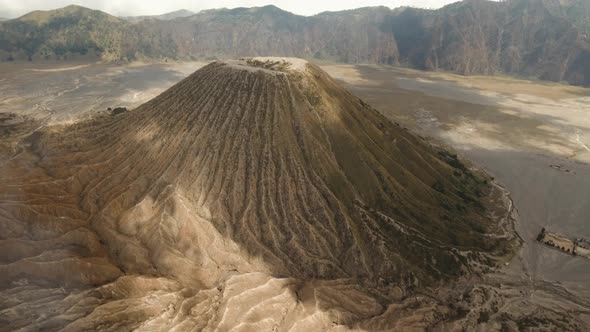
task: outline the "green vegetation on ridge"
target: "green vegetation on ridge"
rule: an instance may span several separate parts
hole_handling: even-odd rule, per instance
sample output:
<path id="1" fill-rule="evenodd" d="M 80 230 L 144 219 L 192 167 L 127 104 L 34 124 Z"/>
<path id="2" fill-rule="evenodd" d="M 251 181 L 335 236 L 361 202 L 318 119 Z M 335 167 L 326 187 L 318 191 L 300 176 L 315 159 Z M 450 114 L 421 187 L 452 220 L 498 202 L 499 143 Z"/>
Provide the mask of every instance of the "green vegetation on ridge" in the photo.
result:
<path id="1" fill-rule="evenodd" d="M 0 61 L 21 60 L 68 59 L 79 57 L 96 57 L 108 61 L 125 61 L 144 58 L 185 60 L 267 55 L 313 58 L 350 63 L 401 64 L 420 69 L 433 70 L 443 69 L 466 75 L 508 73 L 554 81 L 564 81 L 578 85 L 590 85 L 590 3 L 585 0 L 513 0 L 502 2 L 479 0 L 466 0 L 435 10 L 404 8 L 392 10 L 385 7 L 370 7 L 344 11 L 322 13 L 308 17 L 292 14 L 273 6 L 212 10 L 203 11 L 197 14 L 182 13 L 173 19 L 157 19 L 125 20 L 97 11 L 71 5 L 55 11 L 33 12 L 17 19 L 0 23 Z"/>

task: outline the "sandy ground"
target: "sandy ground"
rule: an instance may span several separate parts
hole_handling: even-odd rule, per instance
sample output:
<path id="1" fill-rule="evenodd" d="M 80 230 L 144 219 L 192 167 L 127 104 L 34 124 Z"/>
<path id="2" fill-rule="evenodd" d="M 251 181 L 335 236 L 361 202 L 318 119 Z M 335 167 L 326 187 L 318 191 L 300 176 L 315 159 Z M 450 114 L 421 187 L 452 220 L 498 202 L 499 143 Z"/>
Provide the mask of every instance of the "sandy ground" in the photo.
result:
<path id="1" fill-rule="evenodd" d="M 553 286 L 564 287 L 582 296 L 590 297 L 590 261 L 568 256 L 535 243 L 534 238 L 542 227 L 570 236 L 590 238 L 590 203 L 587 199 L 590 195 L 590 90 L 561 85 L 503 78 L 473 77 L 468 78 L 444 73 L 428 73 L 390 67 L 322 64 L 322 68 L 345 84 L 347 88 L 390 118 L 424 135 L 448 144 L 491 174 L 510 191 L 519 215 L 518 231 L 526 241 L 523 251 L 505 270 L 528 279 L 531 283 L 549 281 Z M 0 113 L 11 112 L 40 119 L 44 124 L 69 123 L 109 107 L 123 106 L 133 108 L 145 102 L 204 65 L 203 63 L 165 64 L 136 63 L 129 65 L 77 64 L 59 65 L 0 64 Z"/>
<path id="2" fill-rule="evenodd" d="M 404 69 L 378 66 L 324 65 L 323 69 L 339 79 L 354 93 L 391 118 L 425 135 L 448 144 L 491 174 L 510 191 L 519 215 L 518 231 L 526 242 L 521 255 L 522 265 L 515 258 L 513 272 L 529 274 L 532 280 L 545 280 L 590 296 L 590 262 L 581 258 L 571 257 L 537 244 L 533 241 L 542 227 L 571 236 L 590 237 L 590 203 L 587 198 L 590 194 L 590 90 L 558 84 L 527 81 L 501 77 L 464 77 L 443 73 L 428 73 Z"/>
<path id="3" fill-rule="evenodd" d="M 0 112 L 11 112 L 40 119 L 48 118 L 50 124 L 71 122 L 100 110 L 119 106 L 133 108 L 151 99 L 180 80 L 204 65 L 204 63 L 195 62 L 172 65 L 137 63 L 123 66 L 98 64 L 46 64 L 6 63 L 0 64 Z"/>
<path id="4" fill-rule="evenodd" d="M 429 73 L 392 67 L 367 65 L 363 66 L 323 64 L 322 68 L 345 84 L 350 90 L 389 117 L 424 135 L 442 140 L 491 173 L 510 190 L 520 215 L 520 233 L 528 242 L 525 256 L 534 274 L 561 282 L 582 282 L 590 288 L 590 263 L 561 255 L 534 244 L 533 240 L 541 227 L 569 235 L 590 237 L 589 218 L 590 204 L 585 197 L 590 197 L 590 90 L 558 84 L 526 81 L 500 77 L 465 77 L 444 73 Z M 0 64 L 0 112 L 10 112 L 47 120 L 50 124 L 71 122 L 108 107 L 122 106 L 132 108 L 144 103 L 205 64 L 205 62 L 155 64 L 135 63 L 126 66 L 82 63 L 66 64 Z"/>

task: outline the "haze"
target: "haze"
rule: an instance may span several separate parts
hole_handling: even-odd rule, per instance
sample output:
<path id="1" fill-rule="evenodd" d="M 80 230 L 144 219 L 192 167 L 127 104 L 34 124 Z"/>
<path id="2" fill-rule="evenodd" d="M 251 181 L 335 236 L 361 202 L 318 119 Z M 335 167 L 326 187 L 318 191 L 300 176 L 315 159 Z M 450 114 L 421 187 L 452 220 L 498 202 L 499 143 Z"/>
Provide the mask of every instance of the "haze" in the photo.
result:
<path id="1" fill-rule="evenodd" d="M 14 18 L 34 10 L 50 10 L 73 4 L 104 11 L 114 15 L 122 16 L 153 15 L 174 11 L 183 8 L 197 12 L 205 9 L 261 6 L 273 4 L 285 10 L 302 15 L 313 15 L 325 11 L 332 11 L 356 8 L 366 6 L 387 6 L 391 8 L 406 6 L 425 8 L 438 8 L 456 1 L 450 0 L 398 0 L 390 1 L 368 0 L 332 0 L 319 2 L 305 1 L 290 1 L 282 0 L 273 2 L 253 0 L 242 0 L 238 1 L 226 0 L 218 1 L 208 0 L 196 2 L 188 0 L 173 0 L 169 1 L 141 0 L 120 1 L 110 0 L 93 0 L 75 1 L 61 0 L 55 1 L 33 0 L 16 1 L 8 0 L 0 0 L 0 17 Z"/>

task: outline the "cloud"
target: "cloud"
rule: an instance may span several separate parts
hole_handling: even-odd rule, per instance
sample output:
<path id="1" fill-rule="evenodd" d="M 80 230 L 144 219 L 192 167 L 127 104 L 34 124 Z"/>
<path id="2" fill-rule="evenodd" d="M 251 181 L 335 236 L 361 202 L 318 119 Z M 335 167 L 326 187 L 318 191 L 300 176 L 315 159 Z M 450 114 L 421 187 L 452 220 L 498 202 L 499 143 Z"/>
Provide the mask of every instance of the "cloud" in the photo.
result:
<path id="1" fill-rule="evenodd" d="M 350 9 L 367 6 L 376 6 L 383 5 L 392 8 L 403 6 L 411 6 L 425 8 L 438 8 L 454 1 L 454 0 L 365 0 L 343 0 L 309 1 L 278 0 L 271 2 L 262 0 L 206 0 L 197 2 L 189 0 L 169 0 L 165 1 L 157 0 L 81 0 L 77 1 L 65 0 L 54 0 L 50 1 L 42 0 L 0 0 L 0 16 L 9 17 L 16 17 L 34 10 L 47 10 L 59 8 L 74 4 L 94 9 L 98 9 L 117 16 L 149 15 L 160 14 L 180 9 L 186 9 L 194 11 L 199 11 L 205 9 L 228 7 L 226 8 L 261 6 L 271 4 L 300 15 L 312 15 L 324 11 Z"/>

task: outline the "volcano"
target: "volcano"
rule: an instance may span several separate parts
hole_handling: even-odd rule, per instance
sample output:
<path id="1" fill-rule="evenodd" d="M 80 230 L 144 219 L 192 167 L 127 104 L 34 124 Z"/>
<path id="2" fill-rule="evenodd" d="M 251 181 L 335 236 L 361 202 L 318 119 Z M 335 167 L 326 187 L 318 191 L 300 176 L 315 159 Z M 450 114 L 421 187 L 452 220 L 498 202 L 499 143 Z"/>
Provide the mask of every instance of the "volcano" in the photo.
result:
<path id="1" fill-rule="evenodd" d="M 0 195 L 2 233 L 0 243 L 0 308 L 19 307 L 19 311 L 3 310 L 0 319 L 11 329 L 127 330 L 137 328 L 147 330 L 213 330 L 317 327 L 356 321 L 382 313 L 387 296 L 403 296 L 417 287 L 434 284 L 470 272 L 474 265 L 493 265 L 487 253 L 505 250 L 507 240 L 496 220 L 503 207 L 486 174 L 472 171 L 454 154 L 432 144 L 387 119 L 341 86 L 315 65 L 299 59 L 255 58 L 211 63 L 135 110 L 115 115 L 103 115 L 73 125 L 44 128 L 22 141 L 22 151 L 2 165 Z M 370 296 L 371 292 L 388 295 Z"/>

